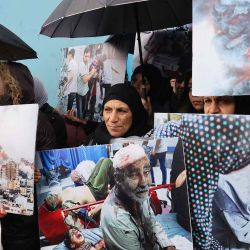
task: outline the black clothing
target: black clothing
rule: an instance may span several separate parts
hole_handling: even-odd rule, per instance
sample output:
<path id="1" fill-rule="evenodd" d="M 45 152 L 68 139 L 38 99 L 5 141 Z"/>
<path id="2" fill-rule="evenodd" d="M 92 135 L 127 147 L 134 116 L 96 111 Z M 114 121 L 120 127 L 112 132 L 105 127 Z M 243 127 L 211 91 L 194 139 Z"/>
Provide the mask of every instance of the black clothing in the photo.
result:
<path id="1" fill-rule="evenodd" d="M 36 138 L 36 150 L 42 150 L 53 149 L 57 148 L 57 143 L 54 129 L 51 124 L 46 115 L 47 114 L 45 114 L 39 110 L 38 117 L 37 129 Z"/>
<path id="2" fill-rule="evenodd" d="M 66 148 L 67 146 L 67 134 L 65 122 L 64 118 L 47 103 L 46 103 L 40 108 L 40 112 L 41 111 L 46 115 L 47 119 L 50 123 L 53 128 L 55 136 L 56 136 L 56 148 L 60 149 L 61 148 Z M 50 147 L 48 148 L 53 148 L 51 147 Z"/>
<path id="3" fill-rule="evenodd" d="M 189 206 L 188 197 L 187 183 L 185 180 L 185 182 L 181 187 L 175 188 L 171 191 L 172 203 L 172 211 L 176 213 L 177 217 L 177 222 L 184 228 L 189 231 L 191 231 L 190 220 Z M 179 174 L 184 170 L 185 170 L 184 155 L 183 150 L 182 141 L 179 137 L 173 156 L 173 159 L 171 169 L 172 169 L 170 175 L 170 183 L 174 183 Z"/>
<path id="4" fill-rule="evenodd" d="M 138 136 L 142 136 L 146 134 L 150 128 L 149 128 L 147 123 L 148 121 L 148 117 L 147 113 L 142 104 L 141 99 L 135 88 L 129 85 L 125 84 L 117 84 L 112 86 L 105 97 L 103 103 L 102 110 L 107 102 L 111 100 L 118 100 L 126 103 L 129 107 L 132 113 L 132 117 L 133 121 L 131 126 L 127 133 L 121 137 Z M 89 136 L 86 141 L 84 145 L 104 144 L 108 144 L 112 138 L 108 131 L 104 122 L 102 122 L 97 128 L 94 133 Z"/>

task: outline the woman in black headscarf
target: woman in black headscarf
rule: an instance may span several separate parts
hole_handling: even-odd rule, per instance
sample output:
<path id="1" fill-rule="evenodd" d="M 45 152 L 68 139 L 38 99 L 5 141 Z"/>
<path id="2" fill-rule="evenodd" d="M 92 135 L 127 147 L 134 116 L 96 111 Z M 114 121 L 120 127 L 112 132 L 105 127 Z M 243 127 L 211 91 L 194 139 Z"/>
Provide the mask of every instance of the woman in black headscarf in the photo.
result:
<path id="1" fill-rule="evenodd" d="M 91 135 L 87 138 L 86 145 L 102 144 L 106 144 L 111 143 L 111 140 L 115 138 L 135 136 L 143 136 L 150 129 L 148 126 L 148 117 L 147 113 L 142 104 L 141 99 L 135 88 L 129 85 L 125 84 L 117 84 L 112 86 L 104 99 L 102 109 L 103 121 Z"/>

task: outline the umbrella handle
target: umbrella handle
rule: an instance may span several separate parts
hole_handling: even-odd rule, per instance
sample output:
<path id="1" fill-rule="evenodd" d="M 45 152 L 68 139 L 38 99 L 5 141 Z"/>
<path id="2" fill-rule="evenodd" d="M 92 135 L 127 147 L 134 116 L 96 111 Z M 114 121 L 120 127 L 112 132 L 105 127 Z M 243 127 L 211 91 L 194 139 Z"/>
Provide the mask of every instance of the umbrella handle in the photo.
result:
<path id="1" fill-rule="evenodd" d="M 147 96 L 145 84 L 145 77 L 143 64 L 142 49 L 140 33 L 139 21 L 138 10 L 138 3 L 136 3 L 134 4 L 134 8 L 136 23 L 136 29 L 138 44 L 139 52 L 140 62 L 142 69 L 142 90 L 141 97 L 146 100 L 147 100 Z"/>

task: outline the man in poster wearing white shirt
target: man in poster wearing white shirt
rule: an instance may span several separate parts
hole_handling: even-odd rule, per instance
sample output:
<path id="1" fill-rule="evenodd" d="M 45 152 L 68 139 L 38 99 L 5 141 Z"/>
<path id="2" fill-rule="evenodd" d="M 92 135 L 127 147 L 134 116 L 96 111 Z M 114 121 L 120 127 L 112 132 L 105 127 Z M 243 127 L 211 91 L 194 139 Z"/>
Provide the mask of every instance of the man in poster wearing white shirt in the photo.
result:
<path id="1" fill-rule="evenodd" d="M 90 57 L 91 55 L 89 46 L 84 49 L 83 58 L 84 59 L 80 62 L 78 71 L 77 84 L 77 97 L 78 95 L 77 102 L 77 114 L 78 118 L 83 118 L 85 117 L 87 102 L 87 94 L 89 90 L 88 81 L 94 76 L 96 72 L 96 68 L 92 68 L 89 72 L 90 66 Z"/>
<path id="2" fill-rule="evenodd" d="M 67 77 L 62 89 L 61 94 L 62 97 L 67 96 L 68 98 L 67 106 L 67 110 L 71 110 L 73 106 L 74 101 L 76 98 L 77 87 L 76 83 L 77 77 L 77 72 L 78 70 L 76 61 L 74 59 L 75 53 L 75 49 L 71 48 L 73 49 L 70 49 L 67 55 L 68 64 Z"/>

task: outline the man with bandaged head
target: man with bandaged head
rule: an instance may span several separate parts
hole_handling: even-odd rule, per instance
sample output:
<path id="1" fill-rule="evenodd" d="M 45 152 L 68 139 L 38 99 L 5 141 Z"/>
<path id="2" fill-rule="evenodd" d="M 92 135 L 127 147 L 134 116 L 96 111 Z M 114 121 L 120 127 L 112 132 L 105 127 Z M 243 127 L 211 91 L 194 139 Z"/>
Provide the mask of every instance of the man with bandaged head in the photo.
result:
<path id="1" fill-rule="evenodd" d="M 111 250 L 123 249 L 130 250 L 140 250 L 147 249 L 156 250 L 161 249 L 172 250 L 176 249 L 168 238 L 165 232 L 159 223 L 155 219 L 153 212 L 150 206 L 148 192 L 151 180 L 150 177 L 150 163 L 142 147 L 138 145 L 131 144 L 121 149 L 115 154 L 113 161 L 113 166 L 115 170 L 115 185 L 104 203 L 101 214 L 101 225 L 106 246 Z"/>

